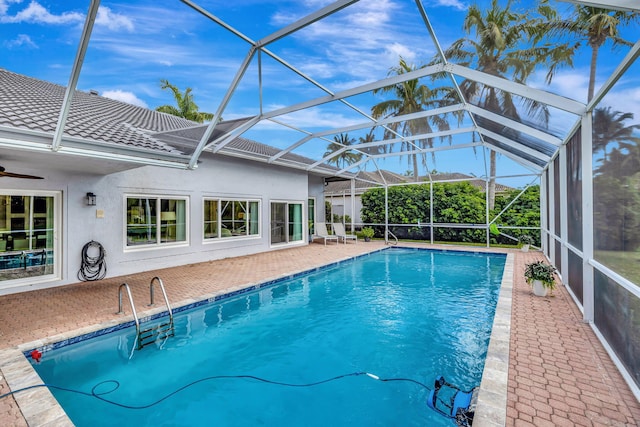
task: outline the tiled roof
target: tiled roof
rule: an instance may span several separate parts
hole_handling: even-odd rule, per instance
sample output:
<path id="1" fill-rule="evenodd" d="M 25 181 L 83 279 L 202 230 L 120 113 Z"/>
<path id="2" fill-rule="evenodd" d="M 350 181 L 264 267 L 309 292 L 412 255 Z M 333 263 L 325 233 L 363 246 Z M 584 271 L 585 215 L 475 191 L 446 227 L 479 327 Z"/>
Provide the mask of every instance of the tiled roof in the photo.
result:
<path id="1" fill-rule="evenodd" d="M 197 146 L 208 127 L 210 124 L 198 124 L 186 128 L 174 129 L 154 133 L 153 136 L 174 146 L 180 146 L 190 152 Z M 247 122 L 251 118 L 244 118 L 227 121 L 223 121 L 217 124 L 209 137 L 208 142 L 213 141 Z"/>
<path id="2" fill-rule="evenodd" d="M 136 147 L 164 153 L 192 155 L 209 124 L 201 124 L 175 116 L 136 106 L 90 93 L 75 90 L 64 131 L 65 137 L 74 137 L 100 143 L 120 145 L 125 148 Z M 53 137 L 65 93 L 65 87 L 11 72 L 0 68 L 0 127 L 14 128 L 48 133 Z M 237 137 L 218 153 L 264 161 L 281 151 L 273 147 L 243 138 Z M 219 122 L 208 141 L 212 141 L 245 123 L 249 118 Z M 282 165 L 307 166 L 313 164 L 315 160 L 287 152 L 275 162 Z M 313 171 L 331 174 L 339 169 L 326 165 L 322 165 Z"/>
<path id="3" fill-rule="evenodd" d="M 254 155 L 256 159 L 266 160 L 279 153 L 280 149 L 242 137 L 236 137 L 219 151 L 220 154 L 235 155 Z M 208 125 L 198 125 L 200 126 L 154 134 L 154 137 L 171 144 L 180 147 L 188 152 L 192 152 L 199 142 L 207 129 Z M 208 139 L 209 143 L 247 122 L 251 117 L 219 122 Z M 296 163 L 304 165 L 310 165 L 316 162 L 315 160 L 292 153 L 286 153 L 277 160 L 278 164 Z M 317 170 L 333 173 L 339 169 L 329 165 L 318 165 Z"/>
<path id="4" fill-rule="evenodd" d="M 157 132 L 172 129 L 194 126 L 196 124 L 188 120 L 81 91 L 75 91 L 63 135 L 96 141 L 175 153 L 179 151 L 163 142 L 149 137 L 146 132 L 151 131 Z M 0 69 L 0 125 L 23 129 L 54 133 L 65 93 L 65 87 Z"/>
<path id="5" fill-rule="evenodd" d="M 382 170 L 373 172 L 363 171 L 357 172 L 355 184 L 356 193 L 361 193 L 367 189 L 380 186 L 384 186 L 385 182 L 388 184 L 395 184 L 407 182 L 407 177 L 387 170 Z M 325 188 L 325 193 L 342 193 L 346 191 L 349 192 L 351 187 L 350 180 L 337 180 L 335 181 L 328 182 Z"/>

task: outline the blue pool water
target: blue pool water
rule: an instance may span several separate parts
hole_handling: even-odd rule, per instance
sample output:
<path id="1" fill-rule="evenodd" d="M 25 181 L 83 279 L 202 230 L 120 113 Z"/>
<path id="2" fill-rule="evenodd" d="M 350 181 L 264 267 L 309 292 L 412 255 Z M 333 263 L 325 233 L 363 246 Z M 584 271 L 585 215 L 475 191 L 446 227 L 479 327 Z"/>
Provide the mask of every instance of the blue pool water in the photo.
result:
<path id="1" fill-rule="evenodd" d="M 57 389 L 51 390 L 76 426 L 353 426 L 450 426 L 454 424 L 426 406 L 428 390 L 410 381 L 380 382 L 365 376 L 349 377 L 311 387 L 288 387 L 246 379 L 225 378 L 205 379 L 216 376 L 251 375 L 275 381 L 300 384 L 310 383 L 361 370 L 386 378 L 408 378 L 430 385 L 438 374 L 465 390 L 480 384 L 505 259 L 503 255 L 393 248 L 282 282 L 250 293 L 175 314 L 176 336 L 134 352 L 135 328 L 128 328 L 46 352 L 41 363 L 34 366 L 45 383 L 88 393 L 101 381 L 117 381 L 120 387 L 110 393 L 114 383 L 104 383 L 94 390 L 105 399 L 129 406 L 148 406 L 170 394 L 159 403 L 144 409 L 126 409 L 92 397 Z M 197 383 L 170 395 L 193 382 Z"/>

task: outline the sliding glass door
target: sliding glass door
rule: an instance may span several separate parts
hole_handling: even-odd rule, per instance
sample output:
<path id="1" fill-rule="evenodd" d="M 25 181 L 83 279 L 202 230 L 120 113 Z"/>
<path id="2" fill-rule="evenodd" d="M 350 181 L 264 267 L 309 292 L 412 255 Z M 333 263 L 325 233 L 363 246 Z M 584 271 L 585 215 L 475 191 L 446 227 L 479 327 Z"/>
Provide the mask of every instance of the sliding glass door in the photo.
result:
<path id="1" fill-rule="evenodd" d="M 21 192 L 7 191 L 0 194 L 0 288 L 18 285 L 26 281 L 31 282 L 48 279 L 57 275 L 59 268 L 57 264 L 59 253 L 55 236 L 59 228 L 60 208 L 60 200 L 59 193 L 53 192 Z"/>
<path id="2" fill-rule="evenodd" d="M 288 243 L 299 242 L 303 240 L 304 233 L 303 226 L 304 221 L 303 210 L 303 203 L 295 202 L 271 202 L 271 218 L 270 222 L 271 234 L 271 244 L 284 244 Z"/>

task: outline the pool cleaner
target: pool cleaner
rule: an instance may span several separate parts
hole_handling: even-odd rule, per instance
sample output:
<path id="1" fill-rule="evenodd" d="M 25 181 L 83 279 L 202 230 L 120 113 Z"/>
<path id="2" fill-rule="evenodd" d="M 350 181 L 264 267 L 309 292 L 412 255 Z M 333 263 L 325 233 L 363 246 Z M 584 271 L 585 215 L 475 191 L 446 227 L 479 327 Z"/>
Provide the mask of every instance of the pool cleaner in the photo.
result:
<path id="1" fill-rule="evenodd" d="M 440 414 L 455 421 L 456 425 L 462 427 L 470 427 L 472 423 L 477 403 L 477 396 L 479 388 L 476 387 L 469 391 L 464 391 L 453 385 L 447 382 L 443 376 L 437 376 L 434 382 L 434 388 L 431 390 L 427 399 L 427 405 Z"/>
<path id="2" fill-rule="evenodd" d="M 37 384 L 0 394 L 0 400 L 11 395 L 36 388 L 45 387 L 77 394 L 98 399 L 105 403 L 127 409 L 135 410 L 148 409 L 166 400 L 182 391 L 200 383 L 216 380 L 253 380 L 278 386 L 293 387 L 311 387 L 356 376 L 366 376 L 374 380 L 382 382 L 409 382 L 420 386 L 429 392 L 427 405 L 436 412 L 454 422 L 458 427 L 471 427 L 477 402 L 477 387 L 469 391 L 464 391 L 446 381 L 443 376 L 437 376 L 433 389 L 421 382 L 410 378 L 382 378 L 377 375 L 367 372 L 354 372 L 307 383 L 291 383 L 276 381 L 251 375 L 220 375 L 205 377 L 196 380 L 172 390 L 167 394 L 150 403 L 134 405 L 111 400 L 106 396 L 120 388 L 120 383 L 116 380 L 105 380 L 96 384 L 90 392 L 62 387 L 51 384 Z M 43 355 L 37 350 L 33 350 L 31 355 L 34 360 L 38 360 Z"/>

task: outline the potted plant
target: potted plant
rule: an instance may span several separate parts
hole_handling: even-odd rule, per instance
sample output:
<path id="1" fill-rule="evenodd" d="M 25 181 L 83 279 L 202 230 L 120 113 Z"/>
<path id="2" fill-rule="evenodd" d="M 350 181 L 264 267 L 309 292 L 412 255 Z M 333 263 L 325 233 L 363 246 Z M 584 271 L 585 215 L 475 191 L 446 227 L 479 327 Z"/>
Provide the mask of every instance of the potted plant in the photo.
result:
<path id="1" fill-rule="evenodd" d="M 528 251 L 530 246 L 533 242 L 533 239 L 528 235 L 523 235 L 519 238 L 519 242 L 521 245 L 521 249 L 524 253 Z"/>
<path id="2" fill-rule="evenodd" d="M 526 280 L 529 285 L 532 286 L 533 293 L 538 296 L 546 296 L 548 291 L 554 292 L 555 286 L 555 278 L 554 274 L 556 270 L 554 267 L 541 261 L 526 264 L 524 274 Z"/>
<path id="3" fill-rule="evenodd" d="M 365 242 L 369 242 L 374 235 L 374 231 L 373 228 L 369 227 L 363 227 L 361 230 L 360 234 L 361 234 L 365 241 Z"/>

